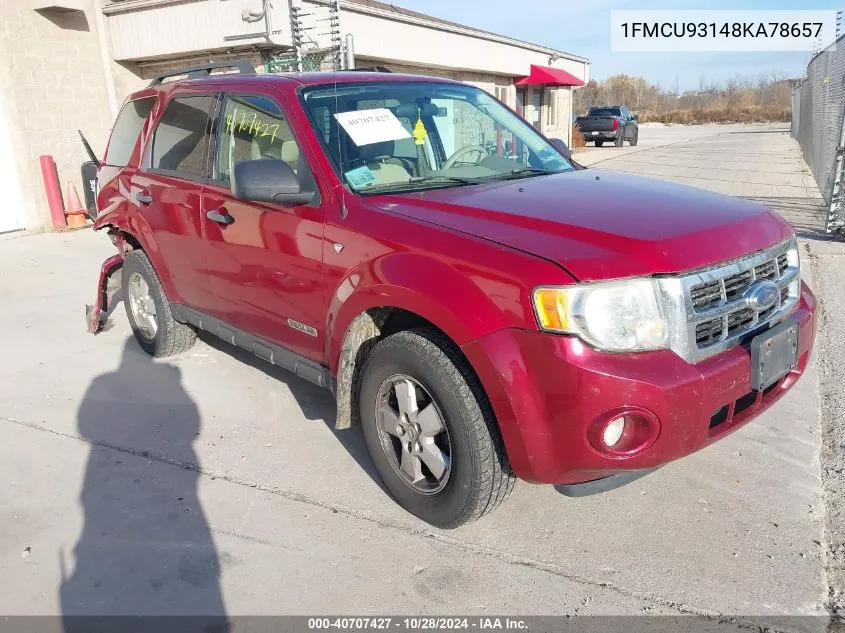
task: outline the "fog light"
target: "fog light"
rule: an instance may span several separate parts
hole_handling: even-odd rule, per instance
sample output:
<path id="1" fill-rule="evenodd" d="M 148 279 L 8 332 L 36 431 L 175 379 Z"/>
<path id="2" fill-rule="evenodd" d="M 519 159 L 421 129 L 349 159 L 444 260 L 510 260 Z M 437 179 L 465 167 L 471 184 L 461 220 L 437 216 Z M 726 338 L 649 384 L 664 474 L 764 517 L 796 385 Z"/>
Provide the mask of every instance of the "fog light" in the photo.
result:
<path id="1" fill-rule="evenodd" d="M 603 433 L 603 440 L 605 445 L 609 447 L 615 446 L 622 436 L 625 426 L 625 419 L 624 416 L 615 419 L 606 426 Z"/>
<path id="2" fill-rule="evenodd" d="M 587 439 L 589 444 L 596 452 L 605 457 L 616 459 L 625 459 L 639 454 L 651 447 L 657 439 L 660 433 L 660 422 L 656 415 L 651 411 L 637 407 L 623 407 L 607 411 L 594 419 L 587 430 Z"/>

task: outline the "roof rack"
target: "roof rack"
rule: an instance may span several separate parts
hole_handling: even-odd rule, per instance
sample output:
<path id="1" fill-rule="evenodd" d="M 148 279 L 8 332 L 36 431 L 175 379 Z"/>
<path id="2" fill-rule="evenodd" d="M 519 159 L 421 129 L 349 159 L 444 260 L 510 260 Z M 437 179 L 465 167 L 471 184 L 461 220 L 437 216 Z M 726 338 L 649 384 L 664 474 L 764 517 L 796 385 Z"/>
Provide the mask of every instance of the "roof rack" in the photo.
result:
<path id="1" fill-rule="evenodd" d="M 393 73 L 390 69 L 379 65 L 380 66 L 364 67 L 358 67 L 350 69 L 346 69 L 347 71 L 368 72 Z"/>
<path id="2" fill-rule="evenodd" d="M 213 69 L 226 68 L 236 68 L 240 74 L 251 75 L 256 75 L 255 69 L 250 61 L 244 59 L 224 62 L 215 62 L 193 67 L 174 70 L 155 76 L 149 84 L 150 87 L 160 85 L 166 78 L 188 74 L 188 79 L 195 79 L 208 77 Z"/>

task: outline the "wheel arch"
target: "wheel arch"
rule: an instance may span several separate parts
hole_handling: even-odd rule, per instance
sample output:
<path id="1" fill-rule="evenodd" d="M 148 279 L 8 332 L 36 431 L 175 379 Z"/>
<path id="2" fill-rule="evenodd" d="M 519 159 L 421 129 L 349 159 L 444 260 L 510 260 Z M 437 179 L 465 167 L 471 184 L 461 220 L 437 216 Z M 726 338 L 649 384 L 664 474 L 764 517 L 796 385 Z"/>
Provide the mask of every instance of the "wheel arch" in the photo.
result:
<path id="1" fill-rule="evenodd" d="M 121 208 L 112 210 L 106 209 L 98 217 L 93 225 L 93 230 L 107 229 L 112 240 L 118 248 L 122 256 L 133 250 L 141 250 L 146 254 L 158 277 L 169 301 L 173 303 L 181 303 L 181 298 L 175 289 L 169 270 L 166 265 L 152 231 L 147 221 L 141 214 L 129 212 Z"/>
<path id="2" fill-rule="evenodd" d="M 333 373 L 336 377 L 335 392 L 337 405 L 336 428 L 343 429 L 359 424 L 359 416 L 358 395 L 363 368 L 372 349 L 380 340 L 394 333 L 422 327 L 428 328 L 437 332 L 447 339 L 455 352 L 465 359 L 471 370 L 475 372 L 468 358 L 463 354 L 459 342 L 447 331 L 425 316 L 408 309 L 392 305 L 382 305 L 368 308 L 354 316 L 346 329 L 338 351 Z"/>

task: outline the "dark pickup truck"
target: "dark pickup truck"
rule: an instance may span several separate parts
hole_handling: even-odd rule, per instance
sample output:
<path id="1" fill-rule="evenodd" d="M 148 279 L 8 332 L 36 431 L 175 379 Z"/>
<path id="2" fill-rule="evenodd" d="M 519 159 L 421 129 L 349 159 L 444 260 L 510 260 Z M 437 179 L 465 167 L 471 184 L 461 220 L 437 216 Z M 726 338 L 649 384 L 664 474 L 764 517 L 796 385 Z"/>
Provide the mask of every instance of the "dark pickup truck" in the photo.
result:
<path id="1" fill-rule="evenodd" d="M 581 130 L 586 142 L 594 141 L 596 147 L 600 147 L 606 142 L 613 142 L 617 147 L 621 147 L 626 139 L 632 147 L 638 144 L 638 116 L 632 114 L 623 106 L 603 106 L 590 108 L 587 115 L 576 118 L 575 125 Z"/>

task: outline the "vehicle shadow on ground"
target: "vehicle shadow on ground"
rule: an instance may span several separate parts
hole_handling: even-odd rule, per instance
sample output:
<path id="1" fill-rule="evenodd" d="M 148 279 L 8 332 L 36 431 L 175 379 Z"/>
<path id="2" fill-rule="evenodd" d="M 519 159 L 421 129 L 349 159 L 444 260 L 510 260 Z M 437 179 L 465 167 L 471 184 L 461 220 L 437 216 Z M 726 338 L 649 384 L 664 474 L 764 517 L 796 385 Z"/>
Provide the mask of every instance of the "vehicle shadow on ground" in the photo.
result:
<path id="1" fill-rule="evenodd" d="M 197 407 L 183 387 L 179 368 L 150 359 L 132 338 L 124 346 L 119 368 L 94 379 L 81 400 L 77 418 L 79 435 L 91 444 L 80 498 L 84 515 L 84 528 L 72 552 L 59 551 L 62 580 L 60 598 L 65 632 L 81 633 L 114 626 L 94 621 L 98 617 L 120 615 L 147 616 L 189 615 L 194 617 L 179 621 L 179 630 L 224 632 L 229 630 L 220 585 L 221 564 L 197 490 L 200 464 L 193 447 L 202 427 Z"/>
<path id="2" fill-rule="evenodd" d="M 368 452 L 362 430 L 359 425 L 349 429 L 335 429 L 336 413 L 336 403 L 330 392 L 304 380 L 289 371 L 271 364 L 242 349 L 232 345 L 208 333 L 200 332 L 199 337 L 209 347 L 233 357 L 239 361 L 261 371 L 273 379 L 286 385 L 295 399 L 306 419 L 323 421 L 337 440 L 362 469 L 379 487 L 384 488 Z"/>

